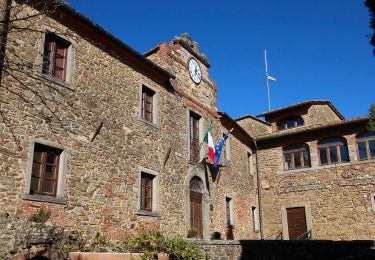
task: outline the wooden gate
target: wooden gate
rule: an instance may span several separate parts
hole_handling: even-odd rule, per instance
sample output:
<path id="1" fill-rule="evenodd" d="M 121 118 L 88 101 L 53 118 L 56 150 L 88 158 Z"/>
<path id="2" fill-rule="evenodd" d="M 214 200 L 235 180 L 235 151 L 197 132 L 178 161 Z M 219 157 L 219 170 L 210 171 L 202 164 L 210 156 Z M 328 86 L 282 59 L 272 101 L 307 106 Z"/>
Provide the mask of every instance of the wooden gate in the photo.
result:
<path id="1" fill-rule="evenodd" d="M 295 208 L 288 208 L 286 209 L 287 213 L 288 231 L 289 236 L 289 240 L 302 240 L 306 239 L 308 235 L 307 232 L 306 216 L 304 207 L 297 207 Z"/>

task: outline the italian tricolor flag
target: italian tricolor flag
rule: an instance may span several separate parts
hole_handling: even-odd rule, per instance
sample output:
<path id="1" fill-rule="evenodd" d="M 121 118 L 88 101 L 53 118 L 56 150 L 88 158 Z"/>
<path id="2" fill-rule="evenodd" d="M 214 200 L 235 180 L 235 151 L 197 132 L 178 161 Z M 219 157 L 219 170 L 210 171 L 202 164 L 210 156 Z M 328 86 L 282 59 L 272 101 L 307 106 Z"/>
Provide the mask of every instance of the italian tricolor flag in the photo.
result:
<path id="1" fill-rule="evenodd" d="M 211 132 L 211 127 L 209 127 L 206 134 L 204 138 L 204 140 L 208 145 L 208 158 L 209 160 L 213 165 L 216 161 L 215 157 L 214 144 L 213 140 L 210 130 Z"/>

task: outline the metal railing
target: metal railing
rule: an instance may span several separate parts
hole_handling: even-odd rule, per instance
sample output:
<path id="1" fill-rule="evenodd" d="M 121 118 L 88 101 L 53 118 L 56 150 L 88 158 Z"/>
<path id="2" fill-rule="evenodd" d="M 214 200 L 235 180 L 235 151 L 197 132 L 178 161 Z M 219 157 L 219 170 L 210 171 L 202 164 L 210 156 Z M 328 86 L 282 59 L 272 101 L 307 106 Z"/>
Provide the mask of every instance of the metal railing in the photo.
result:
<path id="1" fill-rule="evenodd" d="M 309 230 L 305 232 L 298 236 L 297 236 L 296 240 L 311 240 L 312 238 L 312 230 Z"/>
<path id="2" fill-rule="evenodd" d="M 281 232 L 277 234 L 274 240 L 282 240 L 283 238 L 282 233 L 283 235 L 282 230 Z M 271 241 L 273 236 L 274 238 L 274 235 L 272 235 L 265 238 L 265 240 L 267 240 L 271 239 Z"/>

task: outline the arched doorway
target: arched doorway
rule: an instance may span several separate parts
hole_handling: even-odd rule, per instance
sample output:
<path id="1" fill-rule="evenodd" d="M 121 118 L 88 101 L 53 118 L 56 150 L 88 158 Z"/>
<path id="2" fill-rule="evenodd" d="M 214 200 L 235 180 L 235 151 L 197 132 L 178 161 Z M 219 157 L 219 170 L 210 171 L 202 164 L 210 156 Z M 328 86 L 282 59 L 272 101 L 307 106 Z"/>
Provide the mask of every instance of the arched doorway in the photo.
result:
<path id="1" fill-rule="evenodd" d="M 190 193 L 190 227 L 198 230 L 199 236 L 201 238 L 203 238 L 203 206 L 202 208 L 203 194 L 204 188 L 202 180 L 199 177 L 195 176 L 191 179 L 189 187 Z"/>

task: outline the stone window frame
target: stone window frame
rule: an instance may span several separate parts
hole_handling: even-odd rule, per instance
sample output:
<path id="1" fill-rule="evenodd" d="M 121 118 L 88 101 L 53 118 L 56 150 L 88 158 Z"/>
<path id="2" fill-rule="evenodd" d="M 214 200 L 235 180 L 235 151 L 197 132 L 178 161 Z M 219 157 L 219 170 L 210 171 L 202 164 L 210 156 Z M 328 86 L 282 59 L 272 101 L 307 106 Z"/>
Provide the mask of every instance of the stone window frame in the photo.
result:
<path id="1" fill-rule="evenodd" d="M 305 213 L 306 221 L 307 231 L 311 230 L 311 237 L 312 235 L 312 220 L 311 213 L 310 202 L 298 202 L 296 203 L 292 203 L 282 204 L 281 207 L 282 228 L 282 239 L 285 240 L 289 240 L 288 224 L 287 215 L 287 209 L 289 208 L 304 207 L 305 209 Z"/>
<path id="2" fill-rule="evenodd" d="M 137 206 L 137 215 L 147 216 L 154 217 L 158 217 L 160 216 L 159 185 L 159 177 L 161 175 L 157 172 L 153 170 L 143 167 L 139 167 L 137 175 L 136 185 L 137 189 L 137 195 L 138 199 Z M 152 183 L 152 210 L 145 210 L 141 208 L 141 180 L 142 174 L 145 174 L 153 176 Z"/>
<path id="3" fill-rule="evenodd" d="M 74 64 L 75 48 L 76 42 L 71 38 L 64 35 L 54 28 L 44 25 L 43 24 L 42 29 L 43 33 L 42 34 L 40 40 L 38 44 L 38 48 L 40 55 L 38 55 L 36 62 L 40 67 L 40 71 L 39 75 L 51 82 L 55 83 L 71 90 L 76 89 L 72 85 L 73 74 Z M 58 38 L 60 38 L 70 43 L 69 48 L 68 46 L 67 50 L 66 71 L 64 80 L 56 78 L 50 75 L 42 73 L 43 61 L 44 51 L 44 47 L 46 39 L 46 35 L 52 34 Z"/>
<path id="4" fill-rule="evenodd" d="M 229 134 L 227 139 L 225 140 L 224 144 L 223 151 L 225 154 L 225 155 L 223 159 L 226 159 L 224 160 L 230 162 L 232 160 L 231 149 L 231 134 Z M 221 138 L 223 138 L 224 134 L 228 133 L 226 132 L 228 131 L 224 132 L 223 131 Z"/>
<path id="5" fill-rule="evenodd" d="M 26 200 L 45 202 L 59 204 L 66 204 L 65 195 L 65 189 L 67 161 L 68 155 L 67 149 L 64 146 L 44 139 L 36 138 L 32 138 L 30 143 L 28 157 L 26 173 L 25 180 L 25 186 L 24 193 L 22 198 Z M 54 196 L 43 195 L 35 194 L 30 194 L 31 179 L 32 173 L 33 160 L 35 144 L 39 144 L 50 147 L 54 149 L 58 149 L 62 151 L 60 155 L 60 160 L 58 168 L 58 175 L 56 191 L 56 195 Z"/>
<path id="6" fill-rule="evenodd" d="M 290 171 L 302 169 L 311 168 L 312 167 L 312 163 L 309 144 L 305 143 L 294 143 L 282 147 L 283 159 L 283 171 Z M 296 168 L 295 165 L 294 158 L 294 154 L 295 154 L 298 153 L 301 160 L 301 167 Z M 292 168 L 287 168 L 286 163 L 286 155 L 290 155 L 291 153 Z M 308 156 L 307 166 L 305 163 L 303 155 L 304 152 L 307 152 Z M 289 149 L 294 146 L 298 147 L 299 148 Z"/>
<path id="7" fill-rule="evenodd" d="M 203 235 L 203 239 L 207 240 L 210 236 L 210 222 L 209 218 L 210 214 L 210 203 L 209 205 L 210 197 L 209 192 L 207 187 L 206 178 L 205 168 L 200 163 L 195 166 L 190 168 L 184 182 L 185 197 L 186 205 L 189 205 L 185 209 L 185 230 L 186 232 L 191 228 L 190 223 L 190 181 L 195 177 L 199 177 L 203 183 L 202 206 L 202 214 Z"/>
<path id="8" fill-rule="evenodd" d="M 187 109 L 186 115 L 187 121 L 187 126 L 186 124 L 187 130 L 187 140 L 188 156 L 189 164 L 196 164 L 196 163 L 191 161 L 190 152 L 190 114 L 194 114 L 200 117 L 199 120 L 199 144 L 203 143 L 204 136 L 207 130 L 207 127 L 205 123 L 205 119 L 202 115 L 202 114 L 193 109 Z M 201 146 L 199 150 L 199 161 L 201 161 L 206 155 L 206 149 L 202 149 L 205 147 Z"/>
<path id="9" fill-rule="evenodd" d="M 253 157 L 254 154 L 249 150 L 247 150 L 246 153 L 247 168 L 247 172 L 252 176 L 254 176 L 254 172 Z"/>
<path id="10" fill-rule="evenodd" d="M 375 193 L 372 193 L 370 194 L 371 198 L 372 209 L 375 213 Z"/>
<path id="11" fill-rule="evenodd" d="M 139 83 L 139 119 L 143 122 L 147 124 L 155 127 L 158 128 L 159 122 L 159 91 L 155 88 L 144 82 Z M 142 110 L 142 103 L 143 89 L 146 89 L 154 93 L 152 97 L 153 97 L 152 110 L 153 111 L 152 116 L 152 121 L 149 121 L 144 118 L 143 119 Z"/>
<path id="12" fill-rule="evenodd" d="M 294 128 L 301 127 L 306 125 L 305 119 L 300 115 L 292 115 L 284 117 L 276 122 L 276 127 L 277 131 L 282 131 Z M 287 126 L 287 122 L 290 120 L 293 120 L 294 126 L 290 127 Z M 298 120 L 302 120 L 302 125 L 298 125 Z M 281 128 L 281 125 L 284 124 L 285 128 Z"/>
<path id="13" fill-rule="evenodd" d="M 319 166 L 334 165 L 338 164 L 349 163 L 351 162 L 351 158 L 349 148 L 348 139 L 343 136 L 332 136 L 327 138 L 321 139 L 317 141 L 317 152 L 318 162 Z M 348 155 L 348 161 L 343 161 L 343 159 L 341 155 L 341 145 L 338 145 L 334 142 L 331 145 L 332 141 L 337 141 L 342 141 L 343 145 L 342 145 L 346 151 Z M 338 162 L 332 162 L 330 158 L 330 154 L 329 149 L 334 147 L 336 149 L 338 160 Z M 321 160 L 321 156 L 320 151 L 324 149 L 327 153 L 327 162 L 326 164 L 322 164 Z M 331 141 L 331 143 L 327 144 L 322 144 L 320 143 L 325 142 L 327 141 Z"/>
<path id="14" fill-rule="evenodd" d="M 375 159 L 374 157 L 371 157 L 369 142 L 371 142 L 375 141 L 375 135 L 369 132 L 364 132 L 355 135 L 355 143 L 357 160 L 360 161 L 365 161 Z M 360 156 L 359 147 L 359 143 L 364 143 L 366 147 L 366 158 L 361 159 Z M 369 134 L 369 136 L 365 137 L 362 136 L 366 135 Z"/>
<path id="15" fill-rule="evenodd" d="M 236 224 L 235 217 L 235 207 L 234 196 L 226 194 L 225 196 L 224 194 L 224 210 L 225 214 L 224 223 L 226 228 L 230 228 L 229 227 L 234 229 L 235 227 L 235 222 Z M 229 207 L 230 213 L 229 211 L 230 220 L 230 224 L 227 223 L 227 206 L 226 208 L 227 203 L 227 199 L 230 199 L 229 203 Z"/>
<path id="16" fill-rule="evenodd" d="M 259 232 L 260 228 L 259 214 L 259 210 L 257 206 L 258 205 L 252 204 L 251 207 L 252 224 L 252 230 L 255 232 Z"/>

